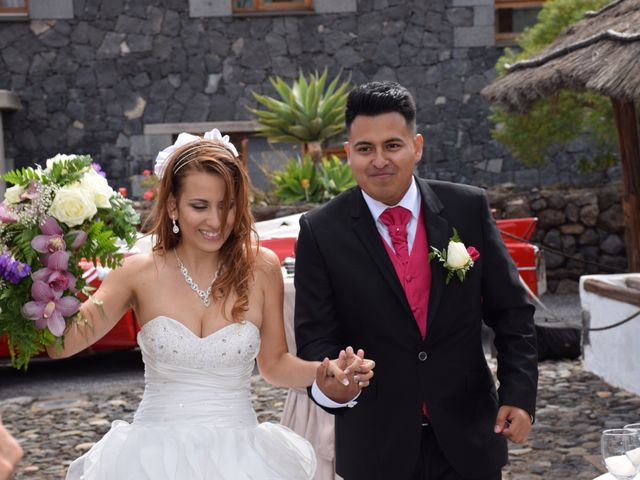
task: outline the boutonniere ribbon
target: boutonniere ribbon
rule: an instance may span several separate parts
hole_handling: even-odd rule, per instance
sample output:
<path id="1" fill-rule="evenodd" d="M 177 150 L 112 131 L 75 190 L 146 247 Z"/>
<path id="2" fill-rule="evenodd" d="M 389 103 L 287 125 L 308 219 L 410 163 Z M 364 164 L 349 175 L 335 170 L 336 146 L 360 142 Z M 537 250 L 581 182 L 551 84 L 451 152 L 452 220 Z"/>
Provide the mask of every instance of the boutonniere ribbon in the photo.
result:
<path id="1" fill-rule="evenodd" d="M 430 261 L 436 258 L 442 263 L 447 272 L 446 285 L 455 274 L 461 282 L 464 281 L 466 273 L 474 266 L 474 262 L 480 257 L 479 251 L 473 246 L 466 247 L 460 238 L 456 229 L 454 228 L 446 250 L 445 249 L 439 250 L 435 247 L 431 247 L 432 251 L 429 255 Z"/>

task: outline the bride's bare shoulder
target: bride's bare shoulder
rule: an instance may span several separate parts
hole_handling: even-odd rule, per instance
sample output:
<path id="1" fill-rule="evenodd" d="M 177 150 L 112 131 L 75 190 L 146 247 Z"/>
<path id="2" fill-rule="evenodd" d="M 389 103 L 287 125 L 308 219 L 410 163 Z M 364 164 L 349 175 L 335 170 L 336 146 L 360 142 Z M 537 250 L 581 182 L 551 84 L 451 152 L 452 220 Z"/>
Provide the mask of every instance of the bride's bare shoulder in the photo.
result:
<path id="1" fill-rule="evenodd" d="M 256 276 L 260 279 L 264 279 L 268 281 L 272 280 L 275 275 L 281 278 L 281 265 L 278 256 L 272 251 L 263 247 L 258 247 L 256 255 L 255 268 Z"/>
<path id="2" fill-rule="evenodd" d="M 271 250 L 264 247 L 258 247 L 256 255 L 256 268 L 264 268 L 271 269 L 276 268 L 280 269 L 280 262 L 278 256 Z"/>
<path id="3" fill-rule="evenodd" d="M 135 277 L 139 278 L 145 276 L 157 273 L 166 263 L 166 257 L 164 254 L 157 252 L 150 252 L 146 253 L 143 253 L 131 255 L 125 258 L 121 267 L 119 267 L 121 273 L 131 277 Z"/>

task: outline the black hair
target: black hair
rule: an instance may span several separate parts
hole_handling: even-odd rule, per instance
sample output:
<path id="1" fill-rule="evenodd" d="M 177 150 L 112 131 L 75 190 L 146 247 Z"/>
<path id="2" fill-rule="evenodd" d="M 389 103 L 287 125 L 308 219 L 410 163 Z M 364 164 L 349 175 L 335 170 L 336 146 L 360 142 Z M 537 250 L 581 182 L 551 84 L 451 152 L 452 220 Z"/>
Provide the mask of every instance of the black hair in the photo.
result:
<path id="1" fill-rule="evenodd" d="M 416 110 L 414 99 L 408 90 L 397 82 L 384 81 L 382 82 L 372 82 L 360 85 L 353 89 L 348 95 L 345 116 L 345 122 L 348 130 L 352 123 L 358 115 L 373 116 L 393 112 L 400 113 L 405 119 L 409 127 L 415 130 Z"/>

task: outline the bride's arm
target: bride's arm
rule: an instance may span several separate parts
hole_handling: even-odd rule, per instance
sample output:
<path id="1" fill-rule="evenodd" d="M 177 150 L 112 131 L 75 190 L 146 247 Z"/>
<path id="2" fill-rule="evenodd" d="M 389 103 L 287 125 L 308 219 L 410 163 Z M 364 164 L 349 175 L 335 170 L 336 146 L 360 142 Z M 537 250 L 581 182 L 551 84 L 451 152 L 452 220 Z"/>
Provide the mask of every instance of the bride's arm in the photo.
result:
<path id="1" fill-rule="evenodd" d="M 312 362 L 303 360 L 288 353 L 284 331 L 283 308 L 284 286 L 279 260 L 273 252 L 265 249 L 260 249 L 256 263 L 256 287 L 262 292 L 263 300 L 261 331 L 261 347 L 257 360 L 261 374 L 268 382 L 278 386 L 293 387 L 309 387 L 316 379 L 322 391 L 335 400 L 348 401 L 354 398 L 361 388 L 367 387 L 373 374 L 374 361 L 363 359 L 364 352 L 359 351 L 357 356 L 351 348 L 342 352 L 339 359 Z M 341 383 L 343 380 L 348 382 L 346 386 Z M 356 368 L 359 374 L 354 378 Z"/>
<path id="2" fill-rule="evenodd" d="M 285 337 L 283 314 L 284 287 L 280 264 L 276 254 L 266 249 L 260 248 L 256 261 L 256 268 L 255 287 L 262 291 L 263 301 L 261 331 L 261 347 L 257 359 L 258 367 L 263 378 L 273 385 L 288 387 L 305 387 L 312 384 L 321 362 L 307 362 L 288 353 Z"/>
<path id="3" fill-rule="evenodd" d="M 141 265 L 145 260 L 146 255 L 132 255 L 124 260 L 123 265 L 109 272 L 98 289 L 93 295 L 97 303 L 91 300 L 87 300 L 81 305 L 79 313 L 79 321 L 69 323 L 64 333 L 64 346 L 60 351 L 53 346 L 47 346 L 47 353 L 52 358 L 63 358 L 71 356 L 81 351 L 96 342 L 112 329 L 124 314 L 132 305 L 134 297 L 134 288 L 136 273 L 141 270 Z"/>

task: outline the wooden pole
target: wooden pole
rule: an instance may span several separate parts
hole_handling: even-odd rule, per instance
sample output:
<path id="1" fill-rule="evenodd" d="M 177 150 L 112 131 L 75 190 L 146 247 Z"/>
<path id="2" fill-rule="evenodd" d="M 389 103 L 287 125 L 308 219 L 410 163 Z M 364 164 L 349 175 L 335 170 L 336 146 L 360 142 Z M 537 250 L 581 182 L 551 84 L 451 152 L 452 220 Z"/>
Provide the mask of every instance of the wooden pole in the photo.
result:
<path id="1" fill-rule="evenodd" d="M 621 101 L 611 97 L 613 106 L 622 167 L 623 187 L 622 199 L 625 225 L 625 239 L 629 272 L 640 272 L 640 144 L 638 134 L 636 113 L 634 103 Z"/>

